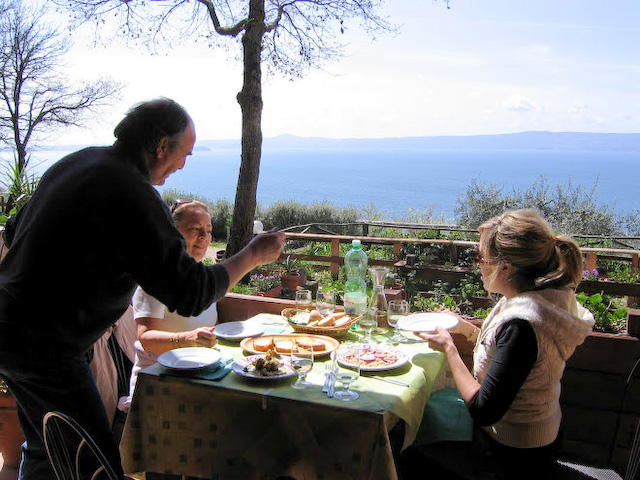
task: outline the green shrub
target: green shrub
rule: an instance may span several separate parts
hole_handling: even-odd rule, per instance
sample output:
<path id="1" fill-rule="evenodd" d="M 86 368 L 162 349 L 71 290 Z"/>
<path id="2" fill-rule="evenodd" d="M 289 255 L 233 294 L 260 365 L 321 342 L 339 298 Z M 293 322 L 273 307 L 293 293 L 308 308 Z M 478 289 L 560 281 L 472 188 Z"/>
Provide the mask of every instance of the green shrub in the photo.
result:
<path id="1" fill-rule="evenodd" d="M 506 193 L 494 183 L 487 185 L 474 178 L 464 194 L 458 196 L 455 212 L 459 225 L 476 228 L 485 221 L 509 209 L 532 208 L 538 210 L 558 232 L 569 234 L 611 235 L 620 233 L 623 222 L 607 205 L 597 204 L 595 192 L 598 184 L 597 180 L 590 190 L 586 190 L 580 185 L 574 186 L 571 180 L 564 184 L 550 185 L 544 175 L 527 188 L 514 188 L 510 193 Z M 629 225 L 624 225 L 628 232 L 639 227 L 633 224 L 633 216 L 625 217 Z"/>
<path id="2" fill-rule="evenodd" d="M 577 300 L 594 315 L 595 321 L 594 331 L 611 332 L 615 333 L 619 332 L 624 328 L 629 308 L 616 306 L 614 301 L 611 296 L 599 293 L 588 295 L 583 292 L 576 293 Z"/>

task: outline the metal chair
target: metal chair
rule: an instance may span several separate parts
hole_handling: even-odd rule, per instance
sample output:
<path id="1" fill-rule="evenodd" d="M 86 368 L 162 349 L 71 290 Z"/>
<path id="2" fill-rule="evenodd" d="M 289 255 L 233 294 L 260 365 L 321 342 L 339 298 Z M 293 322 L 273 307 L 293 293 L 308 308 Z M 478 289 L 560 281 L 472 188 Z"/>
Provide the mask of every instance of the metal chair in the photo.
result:
<path id="1" fill-rule="evenodd" d="M 43 421 L 44 443 L 49 460 L 58 480 L 121 480 L 110 465 L 102 452 L 91 437 L 75 420 L 60 412 L 48 412 L 45 416 Z"/>

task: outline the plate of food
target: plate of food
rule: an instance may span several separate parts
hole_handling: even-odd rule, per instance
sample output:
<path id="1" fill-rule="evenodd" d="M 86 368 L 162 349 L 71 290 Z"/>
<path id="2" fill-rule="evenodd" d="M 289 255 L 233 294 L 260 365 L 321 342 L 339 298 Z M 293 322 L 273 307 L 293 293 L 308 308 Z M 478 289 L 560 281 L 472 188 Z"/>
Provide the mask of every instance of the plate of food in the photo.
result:
<path id="1" fill-rule="evenodd" d="M 223 339 L 231 341 L 238 341 L 248 337 L 251 337 L 260 335 L 265 331 L 266 326 L 256 322 L 240 321 L 222 323 L 215 326 L 214 335 Z"/>
<path id="2" fill-rule="evenodd" d="M 438 326 L 445 329 L 449 329 L 457 325 L 459 321 L 457 317 L 451 314 L 435 312 L 427 312 L 425 313 L 415 313 L 402 318 L 398 320 L 397 328 L 401 330 L 405 330 L 413 332 L 435 332 Z"/>
<path id="3" fill-rule="evenodd" d="M 233 371 L 239 375 L 248 378 L 264 380 L 269 379 L 279 379 L 291 377 L 296 374 L 291 365 L 284 360 L 282 356 L 272 350 L 268 350 L 265 354 L 249 356 L 241 360 L 236 360 L 232 366 Z"/>
<path id="4" fill-rule="evenodd" d="M 311 334 L 269 334 L 256 337 L 246 338 L 240 342 L 240 346 L 247 352 L 255 354 L 262 354 L 271 349 L 280 354 L 289 355 L 295 342 L 304 349 L 309 351 L 313 348 L 314 357 L 321 357 L 329 354 L 341 344 L 337 339 L 327 336 Z"/>
<path id="5" fill-rule="evenodd" d="M 161 354 L 158 358 L 158 363 L 167 368 L 178 370 L 190 370 L 204 368 L 218 363 L 222 357 L 222 352 L 210 348 L 200 347 L 187 347 L 170 350 Z"/>
<path id="6" fill-rule="evenodd" d="M 382 344 L 356 344 L 342 348 L 338 351 L 337 360 L 342 366 L 353 367 L 357 365 L 357 353 L 356 349 L 360 348 L 360 365 L 361 371 L 382 371 L 397 368 L 407 363 L 409 359 L 407 354 L 396 348 Z"/>

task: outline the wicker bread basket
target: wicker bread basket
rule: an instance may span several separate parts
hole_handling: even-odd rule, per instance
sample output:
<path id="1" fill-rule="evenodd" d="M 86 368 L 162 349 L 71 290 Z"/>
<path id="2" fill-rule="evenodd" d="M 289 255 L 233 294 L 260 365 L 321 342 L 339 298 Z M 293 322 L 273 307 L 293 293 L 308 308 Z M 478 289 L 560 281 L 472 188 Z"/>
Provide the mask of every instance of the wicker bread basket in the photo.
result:
<path id="1" fill-rule="evenodd" d="M 291 325 L 296 333 L 303 333 L 325 335 L 330 336 L 335 338 L 339 338 L 345 335 L 353 325 L 355 323 L 359 320 L 360 316 L 352 317 L 349 322 L 339 327 L 328 326 L 330 327 L 311 326 L 302 324 L 297 324 L 291 321 L 291 319 L 297 312 L 295 308 L 284 308 L 281 313 L 282 317 Z"/>

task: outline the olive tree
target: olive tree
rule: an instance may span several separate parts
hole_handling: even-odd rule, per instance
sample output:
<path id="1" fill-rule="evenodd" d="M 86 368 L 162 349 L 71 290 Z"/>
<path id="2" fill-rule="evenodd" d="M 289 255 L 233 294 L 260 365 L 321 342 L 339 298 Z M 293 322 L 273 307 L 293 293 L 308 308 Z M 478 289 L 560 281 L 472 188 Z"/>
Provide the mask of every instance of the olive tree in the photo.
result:
<path id="1" fill-rule="evenodd" d="M 309 68 L 341 55 L 344 48 L 338 37 L 353 22 L 357 22 L 370 34 L 392 30 L 392 26 L 377 12 L 383 0 L 170 0 L 163 2 L 151 2 L 143 0 L 55 0 L 57 4 L 67 9 L 75 21 L 94 20 L 98 34 L 102 35 L 108 26 L 112 35 L 118 37 L 123 36 L 155 46 L 162 41 L 177 41 L 186 36 L 215 45 L 220 42 L 228 46 L 227 40 L 242 44 L 243 83 L 237 98 L 242 113 L 241 138 L 241 160 L 227 253 L 232 256 L 250 240 L 256 207 L 256 197 L 262 146 L 262 63 L 266 65 L 268 72 L 281 73 L 292 78 L 299 77 Z"/>
<path id="2" fill-rule="evenodd" d="M 545 176 L 541 177 L 527 188 L 514 188 L 506 194 L 494 183 L 487 185 L 474 178 L 463 195 L 459 195 L 455 212 L 458 224 L 471 228 L 476 228 L 485 221 L 509 209 L 533 208 L 539 211 L 557 231 L 569 234 L 613 235 L 621 233 L 622 220 L 606 205 L 598 205 L 595 200 L 596 182 L 591 189 L 584 189 L 581 185 L 575 186 L 571 180 L 564 184 L 550 185 Z M 629 218 L 628 230 L 632 229 L 633 219 Z"/>
<path id="3" fill-rule="evenodd" d="M 43 9 L 33 9 L 19 1 L 1 2 L 0 31 L 0 134 L 3 142 L 14 148 L 14 164 L 9 170 L 21 180 L 26 176 L 29 159 L 29 146 L 32 141 L 42 140 L 62 127 L 81 126 L 89 115 L 97 113 L 99 107 L 104 107 L 118 92 L 121 86 L 107 79 L 101 79 L 76 85 L 67 80 L 64 69 L 64 57 L 69 51 L 71 44 L 59 30 L 43 21 Z M 15 184 L 21 184 L 15 179 L 9 179 Z"/>

